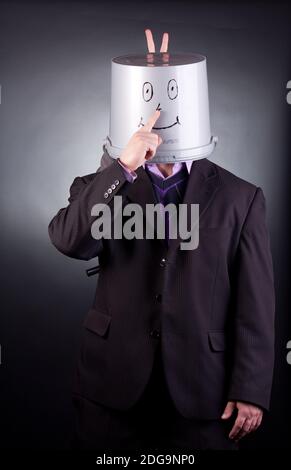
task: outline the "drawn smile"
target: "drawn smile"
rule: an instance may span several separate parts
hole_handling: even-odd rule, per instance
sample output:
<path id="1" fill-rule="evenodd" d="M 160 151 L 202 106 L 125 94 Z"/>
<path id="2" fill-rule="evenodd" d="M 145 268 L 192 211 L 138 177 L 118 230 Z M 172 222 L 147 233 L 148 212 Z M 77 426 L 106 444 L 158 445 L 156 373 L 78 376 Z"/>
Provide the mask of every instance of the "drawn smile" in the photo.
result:
<path id="1" fill-rule="evenodd" d="M 167 129 L 172 127 L 176 125 L 177 124 L 181 125 L 180 120 L 179 122 L 179 118 L 177 115 L 176 120 L 173 124 L 172 124 L 168 126 L 158 127 L 153 127 L 152 129 L 158 130 Z M 139 127 L 144 126 L 143 119 L 143 117 L 141 117 L 140 122 L 138 126 Z"/>

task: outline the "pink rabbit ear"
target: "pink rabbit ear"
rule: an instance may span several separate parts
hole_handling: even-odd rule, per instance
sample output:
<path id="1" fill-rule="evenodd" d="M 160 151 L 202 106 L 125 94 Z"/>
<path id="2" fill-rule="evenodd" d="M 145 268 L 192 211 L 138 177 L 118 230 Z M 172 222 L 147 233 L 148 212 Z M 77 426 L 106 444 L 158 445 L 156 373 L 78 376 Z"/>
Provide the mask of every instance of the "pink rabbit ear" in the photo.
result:
<path id="1" fill-rule="evenodd" d="M 147 41 L 148 52 L 151 53 L 155 53 L 155 46 L 152 33 L 150 29 L 146 29 L 145 32 L 146 37 Z"/>
<path id="2" fill-rule="evenodd" d="M 166 31 L 165 33 L 163 33 L 162 43 L 161 45 L 160 52 L 163 53 L 167 52 L 168 50 L 169 35 Z"/>

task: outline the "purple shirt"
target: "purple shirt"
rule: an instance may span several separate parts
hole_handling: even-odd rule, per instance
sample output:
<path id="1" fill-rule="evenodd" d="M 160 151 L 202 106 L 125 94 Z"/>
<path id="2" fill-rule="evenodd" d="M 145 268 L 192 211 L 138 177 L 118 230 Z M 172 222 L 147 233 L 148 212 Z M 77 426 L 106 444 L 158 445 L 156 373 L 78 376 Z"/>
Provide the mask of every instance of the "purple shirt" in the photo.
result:
<path id="1" fill-rule="evenodd" d="M 149 170 L 158 176 L 163 179 L 165 179 L 169 178 L 178 172 L 182 167 L 182 162 L 178 162 L 173 164 L 173 171 L 171 176 L 165 177 L 160 171 L 156 163 L 148 163 L 146 164 Z M 118 160 L 119 164 L 121 165 L 124 170 L 124 173 L 126 177 L 129 182 L 133 182 L 137 177 L 136 171 L 132 171 L 125 167 L 119 159 Z M 190 174 L 191 168 L 193 161 L 187 161 L 186 164 L 189 175 Z M 145 164 L 143 164 L 144 169 L 145 168 Z"/>
<path id="2" fill-rule="evenodd" d="M 185 180 L 185 169 L 182 173 L 183 163 L 179 162 L 174 164 L 173 165 L 172 174 L 167 177 L 163 176 L 156 163 L 147 163 L 146 166 L 147 170 L 152 173 L 153 176 L 151 180 L 158 201 L 162 204 L 161 209 L 165 218 L 165 239 L 168 244 L 169 232 L 169 214 L 164 211 L 164 207 L 170 202 L 179 202 L 176 200 L 181 199 L 181 192 L 184 193 L 187 177 Z M 122 167 L 127 180 L 131 183 L 137 178 L 136 172 L 130 170 L 123 165 L 119 159 L 117 160 Z M 186 162 L 187 174 L 189 175 L 193 161 Z M 180 181 L 178 173 L 181 171 L 181 179 Z M 145 164 L 143 166 L 145 169 Z"/>

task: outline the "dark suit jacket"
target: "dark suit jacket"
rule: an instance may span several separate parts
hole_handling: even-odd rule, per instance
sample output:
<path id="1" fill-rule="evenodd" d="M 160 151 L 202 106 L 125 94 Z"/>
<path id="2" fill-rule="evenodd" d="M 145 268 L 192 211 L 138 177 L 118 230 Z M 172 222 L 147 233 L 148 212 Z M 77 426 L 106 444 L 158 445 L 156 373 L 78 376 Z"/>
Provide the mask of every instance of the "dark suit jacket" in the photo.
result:
<path id="1" fill-rule="evenodd" d="M 74 382 L 74 392 L 102 404 L 119 409 L 128 409 L 139 399 L 149 378 L 157 345 L 161 345 L 166 377 L 170 393 L 178 410 L 186 417 L 213 419 L 220 417 L 227 400 L 246 401 L 268 409 L 272 380 L 274 353 L 274 293 L 272 264 L 265 218 L 265 199 L 261 189 L 239 178 L 205 158 L 193 162 L 183 203 L 200 203 L 200 232 L 199 248 L 185 252 L 179 248 L 180 239 L 170 241 L 169 249 L 163 240 L 115 240 L 103 239 L 98 241 L 91 237 L 91 226 L 94 219 L 91 215 L 92 206 L 98 203 L 113 204 L 114 195 L 122 195 L 124 204 L 135 202 L 144 208 L 146 203 L 155 203 L 154 192 L 149 178 L 142 166 L 137 171 L 138 177 L 134 184 L 127 182 L 120 164 L 104 153 L 101 167 L 95 173 L 76 178 L 70 189 L 69 204 L 58 212 L 49 224 L 49 234 L 52 242 L 60 252 L 74 258 L 86 260 L 98 256 L 101 268 L 93 304 L 84 321 L 80 351 Z M 117 179 L 119 183 L 108 197 L 103 196 Z"/>

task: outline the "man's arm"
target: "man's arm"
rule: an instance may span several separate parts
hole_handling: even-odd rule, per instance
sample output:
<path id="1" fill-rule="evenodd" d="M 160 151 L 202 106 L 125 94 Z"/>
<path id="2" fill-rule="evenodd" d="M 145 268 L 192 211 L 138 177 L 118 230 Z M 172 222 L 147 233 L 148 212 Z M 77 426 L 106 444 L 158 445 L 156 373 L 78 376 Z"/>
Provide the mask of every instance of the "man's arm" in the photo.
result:
<path id="1" fill-rule="evenodd" d="M 99 255 L 103 247 L 102 239 L 98 241 L 92 237 L 91 230 L 92 224 L 96 218 L 91 215 L 92 207 L 96 204 L 101 203 L 111 205 L 112 198 L 119 193 L 121 189 L 127 182 L 123 169 L 116 160 L 112 160 L 105 152 L 101 160 L 101 164 L 96 173 L 85 177 L 79 177 L 75 178 L 70 188 L 69 206 L 60 209 L 50 222 L 48 230 L 51 241 L 58 250 L 69 257 L 86 260 L 93 258 Z"/>
<path id="2" fill-rule="evenodd" d="M 269 409 L 274 363 L 274 324 L 275 300 L 272 259 L 270 249 L 269 237 L 266 225 L 266 213 L 264 193 L 261 189 L 257 189 L 242 229 L 237 255 L 235 278 L 233 283 L 234 297 L 233 307 L 234 311 L 234 321 L 233 338 L 234 352 L 232 373 L 228 396 L 229 400 L 222 416 L 223 419 L 228 419 L 236 408 L 238 413 L 235 423 L 230 433 L 230 437 L 238 440 L 246 434 L 255 430 L 261 424 L 263 411 Z"/>
<path id="3" fill-rule="evenodd" d="M 265 409 L 269 408 L 274 362 L 274 322 L 275 302 L 273 270 L 268 231 L 266 226 L 265 201 L 262 189 L 258 187 L 244 224 L 241 234 L 237 256 L 237 265 L 234 288 L 235 292 L 234 311 L 234 355 L 232 377 L 229 392 L 229 399 L 242 401 L 255 404 Z"/>
<path id="4" fill-rule="evenodd" d="M 74 258 L 87 260 L 100 255 L 102 248 L 102 240 L 95 240 L 91 233 L 91 226 L 95 219 L 91 215 L 92 207 L 99 203 L 110 205 L 113 198 L 126 183 L 133 181 L 136 175 L 134 171 L 146 161 L 154 156 L 157 148 L 163 140 L 156 134 L 152 133 L 152 129 L 160 115 L 160 111 L 156 110 L 150 117 L 142 129 L 135 132 L 122 152 L 119 160 L 114 160 L 105 152 L 102 158 L 100 167 L 92 177 L 76 177 L 71 186 L 70 191 L 69 205 L 59 211 L 49 224 L 49 235 L 52 242 L 60 252 Z"/>

